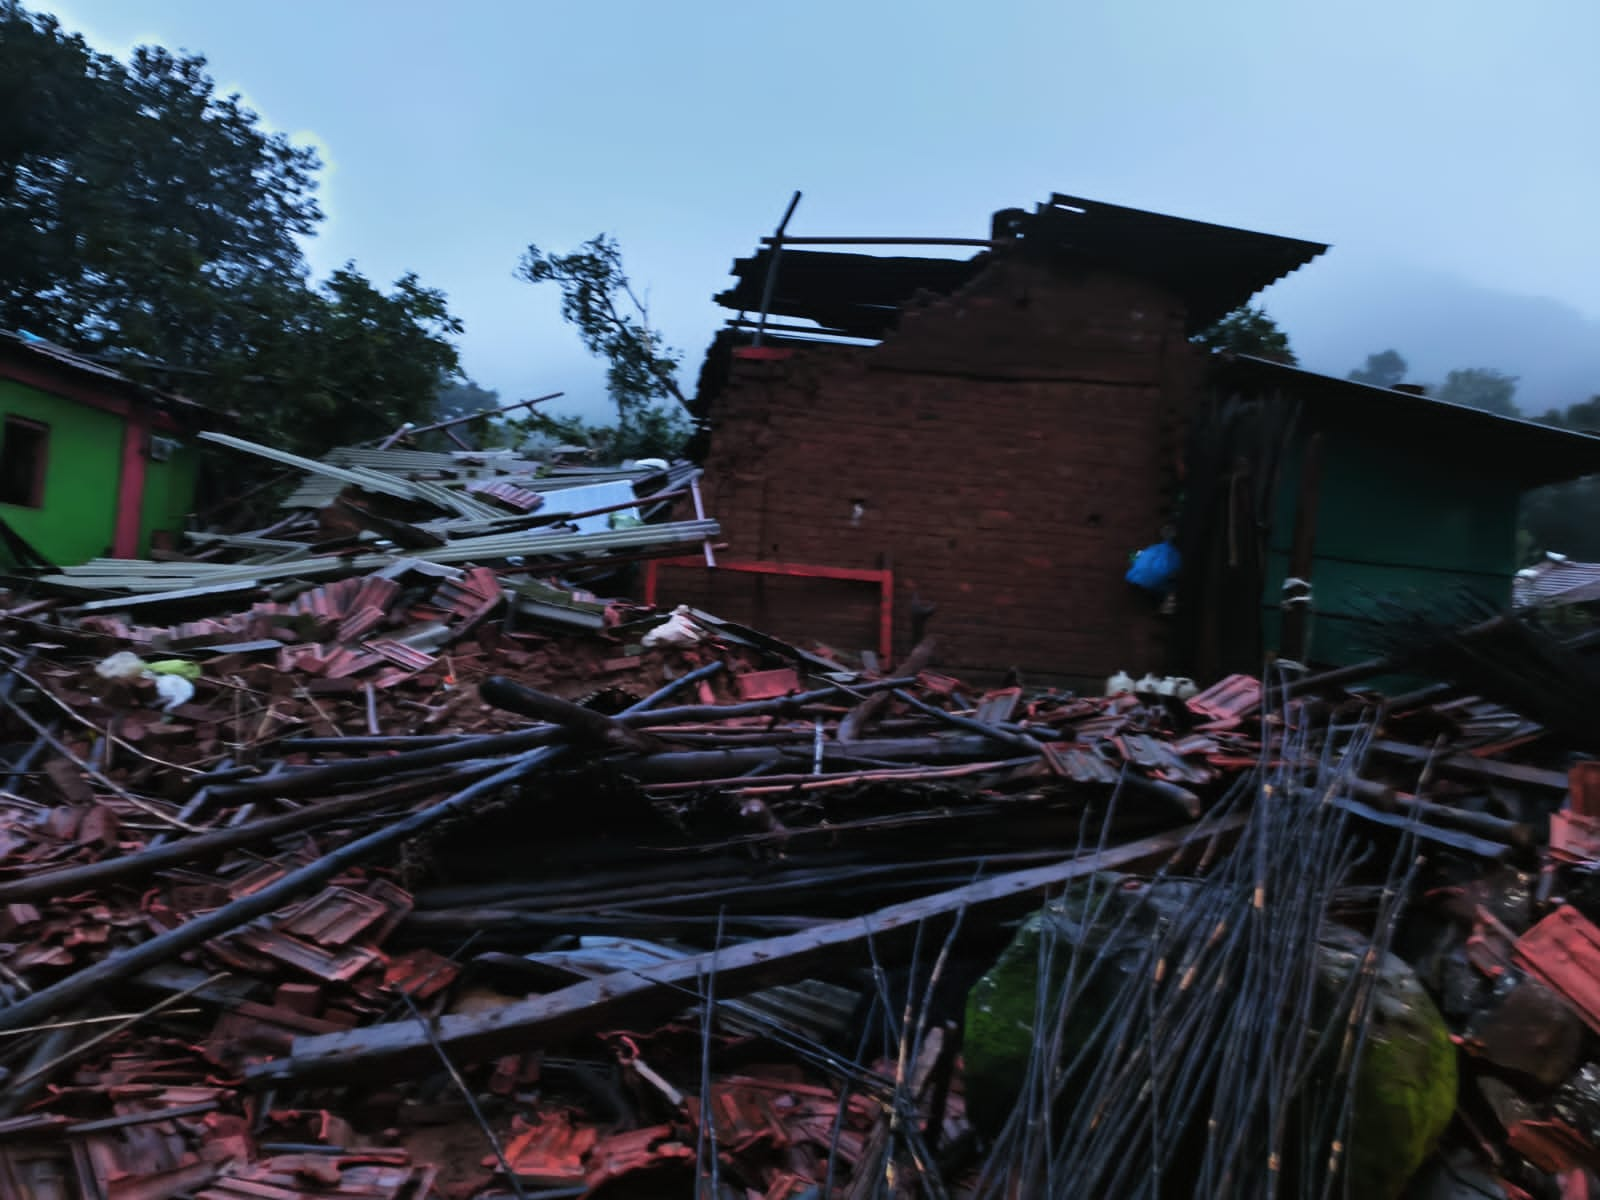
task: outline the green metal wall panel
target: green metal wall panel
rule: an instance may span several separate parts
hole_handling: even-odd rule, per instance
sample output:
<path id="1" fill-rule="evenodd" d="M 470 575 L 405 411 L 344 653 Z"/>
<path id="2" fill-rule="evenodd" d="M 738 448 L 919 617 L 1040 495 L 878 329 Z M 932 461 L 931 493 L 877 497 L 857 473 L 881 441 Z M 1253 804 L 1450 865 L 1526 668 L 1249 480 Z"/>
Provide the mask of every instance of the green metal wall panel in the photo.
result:
<path id="1" fill-rule="evenodd" d="M 147 463 L 146 487 L 141 516 L 140 553 L 147 554 L 150 550 L 152 534 L 158 531 L 169 531 L 179 535 L 185 529 L 187 515 L 192 509 L 198 473 L 199 453 L 191 446 L 179 446 L 166 462 L 151 461 Z"/>
<path id="2" fill-rule="evenodd" d="M 1424 605 L 1466 590 L 1498 606 L 1508 603 L 1515 566 L 1515 540 L 1520 490 L 1513 481 L 1451 461 L 1448 454 L 1422 454 L 1382 427 L 1324 429 L 1323 469 L 1312 582 L 1315 602 L 1309 656 L 1316 663 L 1343 664 L 1372 656 L 1360 622 L 1378 595 Z M 1277 648 L 1281 616 L 1278 606 L 1288 567 L 1305 447 L 1303 439 L 1287 457 L 1278 496 L 1263 596 L 1263 630 L 1267 647 Z"/>
<path id="3" fill-rule="evenodd" d="M 121 418 L 9 380 L 0 380 L 0 416 L 18 416 L 49 426 L 48 456 L 42 508 L 0 504 L 0 516 L 38 551 L 60 565 L 76 564 L 110 551 L 114 536 L 124 423 Z"/>

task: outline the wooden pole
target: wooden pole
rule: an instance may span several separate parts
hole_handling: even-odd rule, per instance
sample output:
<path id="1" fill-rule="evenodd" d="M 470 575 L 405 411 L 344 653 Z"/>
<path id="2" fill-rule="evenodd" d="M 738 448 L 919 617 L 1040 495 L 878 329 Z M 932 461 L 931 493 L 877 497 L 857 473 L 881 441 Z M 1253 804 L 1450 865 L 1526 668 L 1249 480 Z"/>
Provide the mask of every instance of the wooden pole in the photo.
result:
<path id="1" fill-rule="evenodd" d="M 868 944 L 913 935 L 922 924 L 981 913 L 987 917 L 1026 909 L 1046 893 L 1074 879 L 1168 857 L 1190 843 L 1238 830 L 1248 817 L 1236 814 L 1218 821 L 1183 828 L 1049 866 L 1009 874 L 798 933 L 738 945 L 588 981 L 482 1013 L 445 1015 L 434 1025 L 437 1042 L 460 1061 L 481 1061 L 598 1029 L 646 1027 L 684 1007 L 684 989 L 694 989 L 705 976 L 715 973 L 719 993 L 731 996 L 788 983 L 866 955 Z M 245 1084 L 257 1088 L 406 1078 L 431 1066 L 435 1052 L 428 1038 L 409 1021 L 295 1040 L 293 1054 L 245 1069 Z"/>
<path id="2" fill-rule="evenodd" d="M 1308 637 L 1312 604 L 1311 584 L 1314 568 L 1323 458 L 1323 436 L 1317 432 L 1309 438 L 1301 469 L 1300 488 L 1288 571 L 1289 579 L 1285 580 L 1279 654 L 1296 662 L 1304 663 L 1309 649 Z M 1292 590 L 1290 580 L 1300 581 Z"/>

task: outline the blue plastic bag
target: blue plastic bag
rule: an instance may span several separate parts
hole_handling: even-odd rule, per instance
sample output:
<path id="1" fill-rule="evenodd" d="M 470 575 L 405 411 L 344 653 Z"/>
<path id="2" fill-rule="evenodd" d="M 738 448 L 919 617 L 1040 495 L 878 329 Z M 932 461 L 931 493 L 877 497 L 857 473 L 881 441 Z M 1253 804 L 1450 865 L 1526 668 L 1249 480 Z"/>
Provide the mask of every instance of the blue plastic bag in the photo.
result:
<path id="1" fill-rule="evenodd" d="M 1161 542 L 1148 547 L 1136 555 L 1125 577 L 1128 582 L 1147 590 L 1159 593 L 1167 592 L 1179 573 L 1180 556 L 1176 548 L 1169 542 Z"/>

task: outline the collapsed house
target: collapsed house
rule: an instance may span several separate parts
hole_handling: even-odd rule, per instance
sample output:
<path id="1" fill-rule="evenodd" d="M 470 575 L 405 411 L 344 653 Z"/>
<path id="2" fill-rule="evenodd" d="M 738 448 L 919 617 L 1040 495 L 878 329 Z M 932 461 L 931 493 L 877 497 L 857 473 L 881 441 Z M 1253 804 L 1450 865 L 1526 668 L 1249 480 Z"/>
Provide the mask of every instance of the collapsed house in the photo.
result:
<path id="1" fill-rule="evenodd" d="M 242 535 L 210 547 L 235 584 L 174 591 L 157 578 L 70 575 L 0 603 L 0 1197 L 460 1200 L 517 1195 L 585 1197 L 942 1195 L 999 1200 L 1071 1181 L 1089 1195 L 1317 1195 L 1331 1178 L 1378 1197 L 1467 1177 L 1489 1197 L 1579 1195 L 1600 1165 L 1594 991 L 1600 984 L 1600 796 L 1591 713 L 1600 689 L 1589 647 L 1504 618 L 1465 631 L 1396 628 L 1394 655 L 1364 675 L 1403 668 L 1437 681 L 1378 710 L 1356 675 L 1227 677 L 1192 695 L 977 687 L 930 667 L 927 645 L 887 671 L 696 611 L 662 614 L 557 585 L 558 573 L 618 566 L 631 552 L 599 531 L 587 551 L 554 553 L 526 537 L 495 562 L 438 562 L 367 540 L 360 554 L 310 554 Z M 276 540 L 323 535 L 302 510 Z"/>
<path id="2" fill-rule="evenodd" d="M 176 546 L 192 509 L 198 465 L 195 435 L 217 417 L 193 401 L 137 383 L 120 372 L 50 344 L 0 332 L 0 524 L 8 527 L 38 556 L 51 563 L 76 563 L 101 555 L 138 558 L 155 546 Z"/>
<path id="3" fill-rule="evenodd" d="M 979 248 L 970 259 L 877 256 L 848 247 L 919 239 L 778 238 L 732 267 L 738 282 L 716 300 L 739 313 L 707 352 L 695 405 L 710 431 L 705 457 L 707 498 L 721 515 L 727 552 L 716 571 L 690 561 L 659 567 L 661 593 L 773 629 L 902 655 L 916 639 L 910 615 L 935 609 L 947 666 L 991 672 L 1015 666 L 1077 678 L 1156 669 L 1210 677 L 1224 670 L 1256 670 L 1265 650 L 1330 665 L 1366 657 L 1351 629 L 1359 595 L 1463 581 L 1505 603 L 1515 568 L 1515 510 L 1522 490 L 1600 469 L 1600 440 L 1267 363 L 1210 356 L 1189 339 L 1328 247 L 1058 195 L 1032 212 L 999 211 L 987 239 L 941 239 Z M 1171 616 L 1123 580 L 1131 556 L 1172 526 L 1191 566 Z M 1285 578 L 1306 581 L 1312 593 L 1283 594 Z"/>
<path id="4" fill-rule="evenodd" d="M 1518 488 L 1591 465 L 1596 442 L 1247 358 L 1203 359 L 1187 335 L 1321 248 L 1066 200 L 1046 214 L 1006 214 L 973 262 L 793 257 L 829 285 L 773 303 L 755 346 L 729 333 L 707 361 L 713 491 L 692 463 L 579 466 L 499 451 L 343 447 L 314 460 L 218 433 L 203 440 L 299 476 L 268 525 L 202 531 L 149 560 L 107 555 L 0 575 L 0 1200 L 469 1200 L 699 1196 L 770 1200 L 1028 1196 L 1578 1198 L 1600 1186 L 1600 637 L 1506 615 L 1508 521 Z M 1128 553 L 1178 515 L 1186 565 L 1173 610 L 1124 586 Z M 1185 638 L 1209 648 L 1215 670 L 1070 690 L 1028 676 L 1093 673 L 1178 653 Z M 1410 582 L 1476 600 L 1471 625 L 1390 604 L 1361 648 L 1359 598 Z M 809 303 L 834 344 L 767 321 Z M 1340 663 L 1329 671 L 1259 670 L 1264 650 Z M 998 688 L 967 675 L 1005 661 L 1025 670 Z M 845 276 L 858 303 L 822 303 Z M 1522 580 L 1561 595 L 1553 568 Z"/>

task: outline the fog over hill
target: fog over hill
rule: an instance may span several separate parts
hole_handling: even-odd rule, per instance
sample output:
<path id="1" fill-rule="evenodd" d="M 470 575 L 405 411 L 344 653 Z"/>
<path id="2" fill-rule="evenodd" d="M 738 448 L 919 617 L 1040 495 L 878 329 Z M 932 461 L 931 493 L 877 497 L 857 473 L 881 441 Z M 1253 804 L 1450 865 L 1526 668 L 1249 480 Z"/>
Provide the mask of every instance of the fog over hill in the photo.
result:
<path id="1" fill-rule="evenodd" d="M 1302 366 L 1342 377 L 1363 363 L 1368 354 L 1393 347 L 1409 363 L 1408 382 L 1437 384 L 1451 368 L 1488 367 L 1519 377 L 1516 402 L 1525 415 L 1537 416 L 1600 394 L 1600 321 L 1559 300 L 1502 291 L 1428 268 L 1338 251 L 1338 247 L 1256 298 L 1288 333 Z"/>

